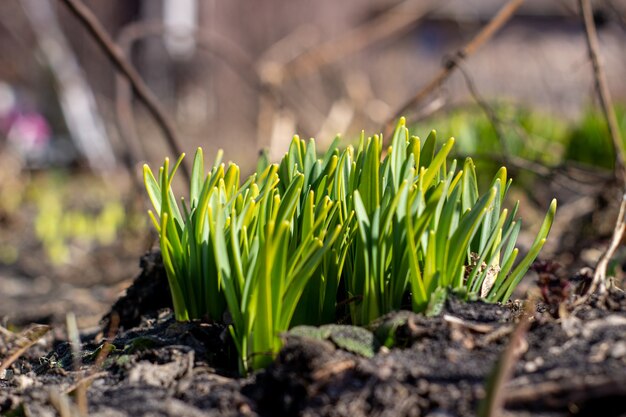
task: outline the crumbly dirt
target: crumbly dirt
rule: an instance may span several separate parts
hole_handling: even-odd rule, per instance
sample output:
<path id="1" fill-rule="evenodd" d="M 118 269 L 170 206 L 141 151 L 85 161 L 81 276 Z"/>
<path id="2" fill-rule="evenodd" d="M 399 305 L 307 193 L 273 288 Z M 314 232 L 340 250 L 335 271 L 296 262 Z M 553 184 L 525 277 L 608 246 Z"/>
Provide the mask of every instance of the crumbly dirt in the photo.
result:
<path id="1" fill-rule="evenodd" d="M 498 305 L 476 302 L 466 304 L 451 298 L 440 316 L 428 317 L 404 311 L 385 316 L 369 327 L 374 337 L 368 338 L 346 326 L 334 326 L 312 338 L 303 330 L 284 335 L 285 344 L 276 361 L 267 369 L 243 378 L 237 376 L 236 353 L 223 325 L 212 323 L 176 323 L 171 313 L 158 257 L 143 258 L 144 271 L 124 298 L 120 299 L 101 323 L 106 331 L 83 335 L 79 360 L 59 331 L 52 331 L 11 365 L 0 381 L 0 414 L 7 416 L 77 415 L 81 387 L 85 387 L 89 416 L 115 417 L 130 416 L 431 416 L 475 416 L 486 394 L 486 383 L 511 339 L 512 332 L 521 320 L 527 320 L 521 302 Z M 575 311 L 561 309 L 558 320 L 550 306 L 539 305 L 527 332 L 517 347 L 521 355 L 504 390 L 505 416 L 626 416 L 626 295 L 615 290 L 605 299 L 595 298 Z M 345 340 L 369 344 L 353 350 Z M 107 333 L 115 334 L 106 347 Z M 394 348 L 383 346 L 393 340 Z"/>

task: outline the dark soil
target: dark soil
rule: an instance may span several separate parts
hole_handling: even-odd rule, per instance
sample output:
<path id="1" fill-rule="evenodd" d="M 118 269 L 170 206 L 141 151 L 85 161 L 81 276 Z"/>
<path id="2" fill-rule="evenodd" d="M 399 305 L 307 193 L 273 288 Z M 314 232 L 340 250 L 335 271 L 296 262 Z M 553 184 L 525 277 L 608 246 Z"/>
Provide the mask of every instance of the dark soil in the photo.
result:
<path id="1" fill-rule="evenodd" d="M 486 383 L 519 321 L 526 319 L 520 302 L 501 306 L 478 302 L 466 304 L 451 298 L 440 316 L 430 318 L 408 312 L 398 312 L 380 319 L 370 327 L 372 338 L 347 326 L 332 326 L 308 338 L 306 328 L 284 335 L 285 345 L 275 362 L 267 369 L 244 378 L 237 377 L 236 354 L 223 325 L 204 323 L 176 323 L 171 316 L 163 273 L 158 258 L 153 255 L 143 259 L 144 272 L 103 321 L 103 327 L 115 333 L 108 356 L 102 353 L 107 332 L 84 335 L 79 370 L 74 371 L 76 361 L 68 344 L 52 334 L 26 352 L 0 380 L 0 414 L 10 416 L 73 415 L 83 380 L 90 416 L 231 416 L 250 415 L 273 416 L 475 416 L 486 393 Z M 626 416 L 626 295 L 614 290 L 606 300 L 595 299 L 574 311 L 558 310 L 562 317 L 555 320 L 556 310 L 541 304 L 518 348 L 521 355 L 504 390 L 505 416 Z M 393 339 L 395 347 L 382 346 Z"/>

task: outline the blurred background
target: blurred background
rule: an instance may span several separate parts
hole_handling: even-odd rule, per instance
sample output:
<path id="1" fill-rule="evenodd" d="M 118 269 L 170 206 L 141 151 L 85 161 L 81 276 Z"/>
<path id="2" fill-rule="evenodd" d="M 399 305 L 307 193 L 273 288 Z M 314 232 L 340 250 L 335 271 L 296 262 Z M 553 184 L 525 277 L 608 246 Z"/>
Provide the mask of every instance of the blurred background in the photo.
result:
<path id="1" fill-rule="evenodd" d="M 322 149 L 339 133 L 349 145 L 363 129 L 368 135 L 383 131 L 385 123 L 493 18 L 506 1 L 486 0 L 267 0 L 260 2 L 237 0 L 83 0 L 156 96 L 176 129 L 182 149 L 189 154 L 202 145 L 209 160 L 220 149 L 246 172 L 253 172 L 259 152 L 266 149 L 274 161 L 282 155 L 293 134 L 316 138 Z M 138 272 L 139 257 L 156 243 L 145 213 L 148 206 L 141 185 L 141 164 L 147 163 L 156 170 L 166 156 L 176 159 L 157 125 L 89 33 L 59 0 L 7 0 L 0 2 L 0 316 L 13 324 L 62 321 L 67 310 L 76 311 L 82 327 L 93 326 Z M 473 156 L 487 179 L 504 163 L 517 179 L 510 197 L 520 200 L 527 228 L 526 245 L 552 197 L 557 196 L 560 206 L 556 224 L 543 257 L 557 259 L 570 269 L 594 265 L 613 227 L 619 192 L 612 185 L 613 151 L 604 118 L 599 109 L 578 3 L 571 0 L 527 0 L 501 30 L 475 53 L 463 60 L 446 83 L 404 114 L 421 137 L 436 128 L 443 137 L 457 136 L 456 157 Z M 618 104 L 626 102 L 626 0 L 594 0 L 594 20 L 599 31 L 601 53 L 621 129 L 626 131 L 626 111 Z M 622 269 L 618 260 L 612 270 Z"/>

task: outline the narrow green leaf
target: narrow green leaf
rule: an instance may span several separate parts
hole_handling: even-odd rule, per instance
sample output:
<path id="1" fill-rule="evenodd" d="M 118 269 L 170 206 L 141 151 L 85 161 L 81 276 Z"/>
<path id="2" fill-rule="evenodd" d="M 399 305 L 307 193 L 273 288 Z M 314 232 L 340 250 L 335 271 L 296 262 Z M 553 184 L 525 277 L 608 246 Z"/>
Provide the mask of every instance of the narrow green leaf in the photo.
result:
<path id="1" fill-rule="evenodd" d="M 202 189 L 204 177 L 204 159 L 203 155 L 202 148 L 197 148 L 195 155 L 191 174 L 190 189 L 190 199 L 192 207 L 195 207 L 199 198 L 200 193 Z"/>
<path id="2" fill-rule="evenodd" d="M 552 201 L 541 226 L 539 232 L 528 253 L 511 273 L 509 279 L 510 283 L 501 300 L 508 300 L 516 287 L 538 255 L 546 240 L 552 225 L 556 211 L 557 204 L 556 200 L 552 200 Z"/>
<path id="3" fill-rule="evenodd" d="M 423 187 L 429 187 L 431 183 L 439 172 L 440 167 L 442 166 L 455 141 L 454 138 L 450 138 L 432 160 L 428 166 L 424 174 L 423 183 Z"/>
<path id="4" fill-rule="evenodd" d="M 160 216 L 161 212 L 161 192 L 160 187 L 148 165 L 144 164 L 143 168 L 143 172 L 144 182 L 148 195 L 156 213 Z"/>
<path id="5" fill-rule="evenodd" d="M 418 166 L 426 168 L 430 165 L 434 157 L 437 138 L 436 130 L 432 130 L 425 141 L 423 146 L 421 150 L 421 159 Z"/>
<path id="6" fill-rule="evenodd" d="M 458 276 L 463 265 L 463 260 L 467 252 L 467 248 L 487 209 L 494 199 L 496 192 L 496 188 L 491 188 L 490 192 L 483 195 L 472 209 L 462 217 L 457 229 L 450 240 L 455 245 L 451 245 L 447 254 L 446 276 L 442 277 L 444 284 L 446 285 L 461 286 L 452 281 Z"/>

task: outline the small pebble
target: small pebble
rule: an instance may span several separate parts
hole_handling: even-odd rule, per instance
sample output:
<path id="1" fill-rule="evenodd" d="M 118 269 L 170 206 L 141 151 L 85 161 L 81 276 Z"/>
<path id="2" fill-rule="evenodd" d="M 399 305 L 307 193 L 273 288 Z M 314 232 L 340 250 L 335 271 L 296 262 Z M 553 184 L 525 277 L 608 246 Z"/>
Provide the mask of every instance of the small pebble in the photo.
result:
<path id="1" fill-rule="evenodd" d="M 34 379 L 29 377 L 25 375 L 18 375 L 15 379 L 17 380 L 18 386 L 20 390 L 24 390 L 34 385 L 35 381 Z"/>
<path id="2" fill-rule="evenodd" d="M 527 362 L 524 366 L 524 368 L 527 373 L 533 373 L 537 371 L 545 362 L 543 358 L 539 356 L 540 357 L 536 357 L 534 360 Z"/>
<path id="3" fill-rule="evenodd" d="M 378 369 L 378 377 L 382 380 L 386 380 L 392 376 L 393 372 L 393 371 L 390 366 L 384 365 Z"/>
<path id="4" fill-rule="evenodd" d="M 588 360 L 592 363 L 598 363 L 603 362 L 606 358 L 610 348 L 610 346 L 606 341 L 601 343 L 593 346 Z"/>
<path id="5" fill-rule="evenodd" d="M 610 356 L 616 359 L 622 358 L 622 357 L 626 356 L 626 342 L 624 341 L 618 341 L 613 347 L 610 353 Z"/>
<path id="6" fill-rule="evenodd" d="M 528 373 L 532 373 L 536 372 L 538 367 L 537 366 L 534 362 L 526 362 L 524 366 L 524 371 Z"/>

